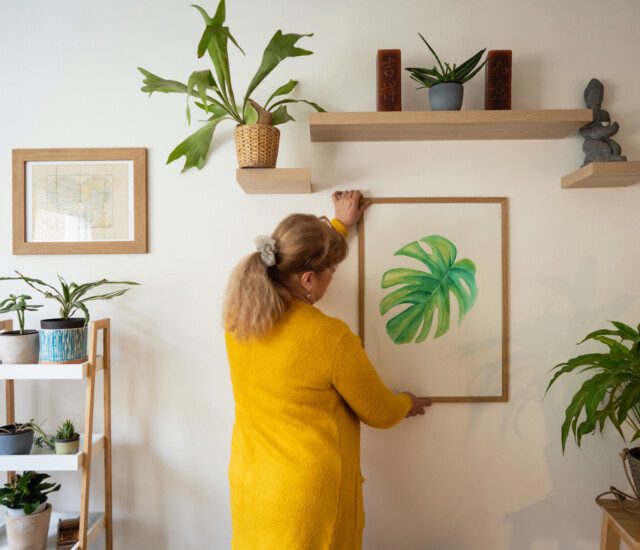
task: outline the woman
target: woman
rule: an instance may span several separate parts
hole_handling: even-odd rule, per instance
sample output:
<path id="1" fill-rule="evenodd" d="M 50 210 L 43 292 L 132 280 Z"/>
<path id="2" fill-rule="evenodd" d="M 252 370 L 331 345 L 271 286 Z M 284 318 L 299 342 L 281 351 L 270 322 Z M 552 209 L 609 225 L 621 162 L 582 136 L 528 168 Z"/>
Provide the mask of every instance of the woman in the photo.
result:
<path id="1" fill-rule="evenodd" d="M 356 223 L 367 205 L 359 191 L 334 192 L 335 218 L 331 221 L 311 215 L 293 214 L 284 219 L 271 235 L 257 238 L 257 251 L 245 258 L 232 273 L 225 303 L 224 320 L 236 411 L 229 471 L 234 550 L 351 550 L 361 548 L 364 519 L 360 465 L 360 421 L 377 428 L 390 428 L 406 417 L 423 414 L 430 401 L 407 392 L 394 394 L 381 381 L 362 348 L 359 338 L 342 321 L 327 316 L 313 306 L 325 293 L 337 265 L 347 256 L 347 229 Z"/>

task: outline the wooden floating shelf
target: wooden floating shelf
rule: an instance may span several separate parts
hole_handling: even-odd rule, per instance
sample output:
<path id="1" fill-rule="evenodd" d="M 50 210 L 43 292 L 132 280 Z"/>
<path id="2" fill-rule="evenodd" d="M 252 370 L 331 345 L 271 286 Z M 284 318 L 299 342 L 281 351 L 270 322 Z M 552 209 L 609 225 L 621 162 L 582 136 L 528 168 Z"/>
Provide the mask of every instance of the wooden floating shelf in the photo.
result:
<path id="1" fill-rule="evenodd" d="M 640 181 L 640 161 L 628 161 L 624 162 L 594 162 L 586 165 L 562 178 L 561 183 L 563 188 L 618 187 L 630 186 Z"/>
<path id="2" fill-rule="evenodd" d="M 311 193 L 311 182 L 309 169 L 303 168 L 275 168 L 271 169 L 255 168 L 238 168 L 236 171 L 236 179 L 238 183 L 247 194 L 307 194 Z"/>
<path id="3" fill-rule="evenodd" d="M 53 451 L 41 449 L 33 446 L 31 454 L 27 455 L 0 455 L 0 471 L 25 471 L 29 470 L 38 471 L 78 471 L 83 467 L 85 454 L 83 450 L 84 437 L 81 433 L 80 440 L 80 450 L 78 453 L 65 455 L 57 454 Z M 104 450 L 104 444 L 105 440 L 103 434 L 92 434 L 92 452 L 96 453 Z"/>
<path id="4" fill-rule="evenodd" d="M 15 380 L 38 379 L 48 380 L 59 379 L 83 379 L 87 377 L 89 361 L 77 364 L 4 364 L 0 363 L 0 380 Z M 103 367 L 103 356 L 97 356 L 95 371 L 100 371 Z"/>
<path id="5" fill-rule="evenodd" d="M 310 113 L 310 133 L 312 142 L 359 141 L 409 141 L 432 140 L 500 140 L 523 139 L 553 139 L 562 138 L 575 134 L 581 126 L 593 121 L 591 109 L 555 109 L 551 110 L 496 110 L 428 111 L 366 112 L 344 112 Z"/>
<path id="6" fill-rule="evenodd" d="M 45 550 L 56 550 L 58 520 L 62 519 L 70 519 L 77 518 L 80 514 L 79 512 L 75 513 L 65 513 L 53 511 L 51 517 Z M 89 526 L 87 536 L 87 541 L 89 545 L 96 540 L 97 536 L 105 531 L 105 517 L 104 513 L 98 512 L 91 512 L 89 515 Z M 0 526 L 0 550 L 10 550 L 7 538 L 5 523 Z M 77 550 L 79 547 L 79 543 L 76 543 L 71 550 Z"/>

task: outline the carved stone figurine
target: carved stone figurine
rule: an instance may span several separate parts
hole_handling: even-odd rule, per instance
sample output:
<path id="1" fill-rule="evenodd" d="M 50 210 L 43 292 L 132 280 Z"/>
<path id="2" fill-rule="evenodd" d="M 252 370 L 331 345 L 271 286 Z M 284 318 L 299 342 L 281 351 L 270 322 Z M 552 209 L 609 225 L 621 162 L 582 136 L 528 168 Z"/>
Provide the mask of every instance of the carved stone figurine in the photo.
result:
<path id="1" fill-rule="evenodd" d="M 584 96 L 586 107 L 593 109 L 593 121 L 579 129 L 584 139 L 583 150 L 586 156 L 582 166 L 594 162 L 627 161 L 626 157 L 621 154 L 621 146 L 610 137 L 619 131 L 619 126 L 617 122 L 611 123 L 609 112 L 601 108 L 604 94 L 604 86 L 598 79 L 592 78 L 585 89 Z"/>

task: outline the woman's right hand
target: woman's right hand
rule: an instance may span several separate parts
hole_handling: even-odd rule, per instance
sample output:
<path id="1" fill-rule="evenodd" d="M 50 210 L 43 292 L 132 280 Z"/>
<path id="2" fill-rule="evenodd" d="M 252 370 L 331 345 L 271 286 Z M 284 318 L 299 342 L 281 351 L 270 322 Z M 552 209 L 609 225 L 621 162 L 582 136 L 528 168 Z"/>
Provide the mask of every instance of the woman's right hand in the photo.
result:
<path id="1" fill-rule="evenodd" d="M 426 397 L 419 397 L 408 391 L 404 391 L 404 393 L 410 396 L 412 401 L 412 407 L 408 413 L 407 412 L 407 417 L 410 417 L 418 415 L 425 415 L 425 407 L 429 407 L 432 405 L 432 401 Z"/>

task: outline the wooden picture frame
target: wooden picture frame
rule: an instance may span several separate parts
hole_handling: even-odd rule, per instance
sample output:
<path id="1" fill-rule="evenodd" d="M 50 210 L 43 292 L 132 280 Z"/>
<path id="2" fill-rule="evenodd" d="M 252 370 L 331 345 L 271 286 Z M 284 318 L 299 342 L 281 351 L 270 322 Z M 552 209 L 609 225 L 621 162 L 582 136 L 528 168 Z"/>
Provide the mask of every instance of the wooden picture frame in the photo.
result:
<path id="1" fill-rule="evenodd" d="M 474 402 L 508 402 L 509 398 L 509 229 L 509 208 L 508 197 L 440 197 L 436 198 L 414 197 L 407 198 L 375 198 L 369 199 L 372 204 L 371 208 L 376 208 L 375 205 L 394 204 L 447 203 L 463 203 L 470 204 L 493 203 L 499 205 L 500 211 L 500 244 L 501 252 L 500 257 L 501 287 L 500 291 L 502 298 L 500 311 L 502 324 L 501 329 L 501 375 L 500 379 L 501 387 L 500 393 L 496 395 L 428 395 L 435 402 L 451 403 Z M 359 333 L 363 346 L 365 346 L 365 263 L 365 242 L 366 236 L 364 215 L 358 223 L 358 313 Z M 398 388 L 403 389 L 414 390 L 411 388 Z"/>
<path id="2" fill-rule="evenodd" d="M 147 213 L 147 148 L 62 148 L 58 149 L 13 149 L 13 253 L 18 255 L 69 254 L 138 254 L 148 252 Z M 52 205 L 52 210 L 38 207 L 44 205 Z M 63 225 L 71 222 L 72 230 Z M 91 176 L 91 170 L 100 174 Z M 66 175 L 57 175 L 59 170 Z M 70 175 L 75 169 L 79 173 Z"/>

